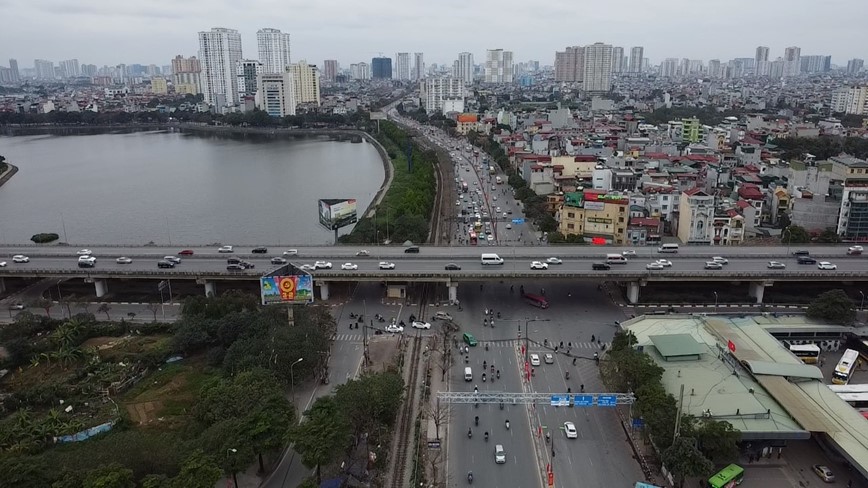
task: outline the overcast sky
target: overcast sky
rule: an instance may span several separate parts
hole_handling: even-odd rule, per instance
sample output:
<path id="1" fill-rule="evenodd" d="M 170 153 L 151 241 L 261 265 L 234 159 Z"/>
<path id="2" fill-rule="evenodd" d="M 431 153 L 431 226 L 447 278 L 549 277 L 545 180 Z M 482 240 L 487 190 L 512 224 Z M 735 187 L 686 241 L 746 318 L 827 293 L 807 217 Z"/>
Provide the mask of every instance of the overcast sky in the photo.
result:
<path id="1" fill-rule="evenodd" d="M 321 65 L 324 59 L 338 59 L 342 67 L 382 54 L 393 57 L 396 52 L 424 52 L 426 63 L 452 63 L 460 51 L 471 51 L 477 63 L 484 61 L 485 49 L 500 48 L 514 51 L 515 62 L 533 59 L 547 65 L 553 64 L 554 52 L 570 45 L 584 45 L 600 41 L 624 48 L 627 56 L 631 46 L 642 46 L 653 64 L 667 57 L 728 60 L 737 57 L 753 57 L 757 45 L 770 46 L 770 61 L 782 55 L 786 46 L 800 46 L 802 55 L 829 54 L 839 66 L 852 57 L 868 57 L 868 30 L 863 29 L 868 12 L 867 0 L 729 0 L 717 3 L 706 0 L 543 0 L 536 2 L 509 0 L 159 0 L 0 0 L 3 21 L 0 30 L 0 65 L 7 66 L 7 58 L 17 58 L 21 67 L 31 67 L 34 58 L 58 61 L 73 58 L 100 66 L 132 63 L 166 65 L 175 54 L 196 55 L 198 48 L 197 32 L 220 26 L 240 30 L 245 58 L 257 58 L 256 31 L 266 26 L 292 34 L 292 60 L 306 59 L 309 63 Z"/>

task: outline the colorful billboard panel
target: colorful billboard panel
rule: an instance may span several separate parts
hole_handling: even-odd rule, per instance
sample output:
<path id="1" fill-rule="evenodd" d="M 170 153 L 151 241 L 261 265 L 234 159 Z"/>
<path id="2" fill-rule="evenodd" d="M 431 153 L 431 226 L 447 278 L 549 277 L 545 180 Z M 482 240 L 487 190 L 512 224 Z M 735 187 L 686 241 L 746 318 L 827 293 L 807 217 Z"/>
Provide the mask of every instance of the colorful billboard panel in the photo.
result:
<path id="1" fill-rule="evenodd" d="M 358 220 L 356 199 L 319 199 L 319 216 L 320 222 L 327 230 L 333 230 L 350 225 L 355 224 Z"/>
<path id="2" fill-rule="evenodd" d="M 295 275 L 293 276 L 266 276 L 260 278 L 260 287 L 262 304 L 266 305 L 286 303 L 295 304 L 305 304 L 313 302 L 313 285 L 312 276 L 308 275 Z"/>

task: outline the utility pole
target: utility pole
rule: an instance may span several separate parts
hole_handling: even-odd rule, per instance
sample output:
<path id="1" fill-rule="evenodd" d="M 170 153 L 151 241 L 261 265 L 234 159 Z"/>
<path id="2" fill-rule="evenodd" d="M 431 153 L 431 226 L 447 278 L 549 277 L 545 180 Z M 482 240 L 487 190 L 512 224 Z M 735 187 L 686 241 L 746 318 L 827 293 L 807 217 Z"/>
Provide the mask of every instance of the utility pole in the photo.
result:
<path id="1" fill-rule="evenodd" d="M 682 384 L 680 388 L 679 401 L 678 407 L 676 415 L 676 420 L 674 433 L 673 438 L 673 443 L 678 438 L 680 431 L 681 415 L 682 417 L 684 394 L 684 385 Z"/>

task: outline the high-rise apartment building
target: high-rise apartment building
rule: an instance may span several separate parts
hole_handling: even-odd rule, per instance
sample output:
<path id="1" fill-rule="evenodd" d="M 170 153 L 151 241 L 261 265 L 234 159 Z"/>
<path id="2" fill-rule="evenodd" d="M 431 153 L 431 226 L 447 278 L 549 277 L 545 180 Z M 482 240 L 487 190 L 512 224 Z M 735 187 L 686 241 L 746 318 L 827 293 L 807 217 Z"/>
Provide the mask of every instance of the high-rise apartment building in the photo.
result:
<path id="1" fill-rule="evenodd" d="M 707 73 L 710 78 L 722 78 L 723 76 L 721 68 L 721 61 L 718 59 L 709 60 L 708 66 Z"/>
<path id="2" fill-rule="evenodd" d="M 395 69 L 395 78 L 402 81 L 410 80 L 410 57 L 409 53 L 404 52 L 396 54 Z"/>
<path id="3" fill-rule="evenodd" d="M 831 104 L 831 110 L 834 112 L 840 112 L 857 115 L 863 115 L 867 113 L 866 106 L 866 102 L 868 102 L 868 86 L 851 86 L 837 89 L 832 95 Z"/>
<path id="4" fill-rule="evenodd" d="M 665 77 L 674 77 L 677 75 L 678 65 L 678 58 L 665 58 L 661 65 L 660 72 L 660 76 Z"/>
<path id="5" fill-rule="evenodd" d="M 457 62 L 457 73 L 454 74 L 466 85 L 470 85 L 473 84 L 474 76 L 474 61 L 473 54 L 469 52 L 464 52 L 460 53 Z"/>
<path id="6" fill-rule="evenodd" d="M 81 67 L 81 72 L 83 76 L 92 77 L 97 75 L 97 66 L 93 64 L 83 64 Z"/>
<path id="7" fill-rule="evenodd" d="M 629 65 L 629 73 L 639 73 L 643 71 L 643 64 L 644 48 L 640 46 L 632 47 L 630 56 Z"/>
<path id="8" fill-rule="evenodd" d="M 783 78 L 785 71 L 785 62 L 783 58 L 780 57 L 775 60 L 769 63 L 769 78 Z"/>
<path id="9" fill-rule="evenodd" d="M 287 71 L 282 73 L 268 73 L 260 74 L 257 79 L 257 92 L 256 101 L 257 107 L 266 112 L 271 116 L 278 117 L 282 117 L 296 114 L 296 108 L 297 102 L 295 98 L 295 92 L 292 73 Z"/>
<path id="10" fill-rule="evenodd" d="M 453 77 L 434 77 L 426 79 L 420 83 L 421 101 L 428 114 L 442 113 L 450 101 L 458 102 L 457 105 L 463 105 L 464 85 L 463 80 Z"/>
<path id="11" fill-rule="evenodd" d="M 796 76 L 801 72 L 800 47 L 786 47 L 783 60 L 784 62 L 784 68 L 783 77 L 789 77 Z"/>
<path id="12" fill-rule="evenodd" d="M 371 66 L 367 63 L 362 62 L 360 63 L 355 63 L 350 65 L 350 75 L 352 79 L 357 80 L 370 80 L 372 77 Z"/>
<path id="13" fill-rule="evenodd" d="M 392 79 L 392 62 L 391 58 L 385 57 L 376 57 L 372 59 L 372 71 L 373 79 Z"/>
<path id="14" fill-rule="evenodd" d="M 52 80 L 56 79 L 56 75 L 54 65 L 54 63 L 50 61 L 39 59 L 35 59 L 34 64 L 35 76 L 37 80 Z"/>
<path id="15" fill-rule="evenodd" d="M 554 69 L 555 71 L 555 81 L 564 82 L 579 82 L 583 80 L 584 60 L 584 48 L 580 46 L 574 46 L 566 48 L 564 52 L 556 52 Z"/>
<path id="16" fill-rule="evenodd" d="M 316 65 L 310 65 L 305 60 L 301 60 L 297 63 L 291 63 L 286 70 L 292 74 L 292 83 L 294 87 L 295 100 L 297 104 L 309 103 L 315 103 L 318 107 L 320 104 L 320 75 Z"/>
<path id="17" fill-rule="evenodd" d="M 20 74 L 17 60 L 13 58 L 9 58 L 9 63 L 11 82 L 16 83 L 20 81 Z"/>
<path id="18" fill-rule="evenodd" d="M 831 56 L 821 55 L 807 55 L 800 57 L 800 72 L 810 74 L 827 72 L 831 70 Z"/>
<path id="19" fill-rule="evenodd" d="M 494 49 L 492 50 L 487 50 L 484 81 L 487 83 L 512 83 L 514 74 L 513 59 L 513 52 L 500 49 Z"/>
<path id="20" fill-rule="evenodd" d="M 264 72 L 263 65 L 259 60 L 239 60 L 236 69 L 237 74 L 238 98 L 240 100 L 245 96 L 250 96 L 255 95 L 258 85 L 258 76 Z"/>
<path id="21" fill-rule="evenodd" d="M 323 67 L 323 77 L 326 81 L 333 82 L 335 81 L 338 73 L 339 67 L 337 60 L 324 60 Z"/>
<path id="22" fill-rule="evenodd" d="M 625 70 L 625 66 L 624 47 L 612 47 L 612 73 L 620 73 Z"/>
<path id="23" fill-rule="evenodd" d="M 414 62 L 412 74 L 412 80 L 417 81 L 424 79 L 426 75 L 424 57 L 423 53 L 418 52 L 414 54 Z"/>
<path id="24" fill-rule="evenodd" d="M 242 52 L 241 37 L 237 30 L 224 28 L 212 28 L 211 31 L 205 31 L 199 32 L 199 56 L 202 68 L 201 87 L 205 103 L 216 107 L 233 106 L 238 102 L 237 95 L 238 91 L 237 82 L 237 62 L 242 59 Z"/>
<path id="25" fill-rule="evenodd" d="M 76 77 L 80 75 L 80 67 L 78 59 L 72 59 L 68 60 L 62 61 L 59 64 L 61 76 L 63 78 L 71 78 Z"/>
<path id="26" fill-rule="evenodd" d="M 159 95 L 164 95 L 168 93 L 168 86 L 166 78 L 159 76 L 155 76 L 151 78 L 151 93 Z"/>
<path id="27" fill-rule="evenodd" d="M 756 76 L 767 76 L 769 69 L 769 47 L 763 46 L 758 46 L 756 49 L 754 61 L 754 72 Z"/>
<path id="28" fill-rule="evenodd" d="M 291 62 L 290 49 L 290 34 L 286 33 L 282 33 L 279 29 L 268 28 L 264 28 L 257 31 L 257 40 L 259 60 L 262 64 L 263 73 L 283 73 Z"/>
<path id="29" fill-rule="evenodd" d="M 176 93 L 183 94 L 197 94 L 202 93 L 201 84 L 201 62 L 195 57 L 185 58 L 178 54 L 171 62 L 172 78 Z"/>
<path id="30" fill-rule="evenodd" d="M 611 81 L 613 61 L 613 47 L 610 45 L 599 42 L 591 45 L 585 46 L 584 51 L 583 89 L 588 92 L 605 92 L 611 90 Z"/>
<path id="31" fill-rule="evenodd" d="M 864 66 L 864 59 L 855 58 L 848 61 L 847 66 L 846 72 L 849 74 L 855 74 L 861 72 Z M 10 60 L 10 67 L 12 67 L 12 61 L 15 60 Z M 17 64 L 15 68 L 17 70 Z"/>

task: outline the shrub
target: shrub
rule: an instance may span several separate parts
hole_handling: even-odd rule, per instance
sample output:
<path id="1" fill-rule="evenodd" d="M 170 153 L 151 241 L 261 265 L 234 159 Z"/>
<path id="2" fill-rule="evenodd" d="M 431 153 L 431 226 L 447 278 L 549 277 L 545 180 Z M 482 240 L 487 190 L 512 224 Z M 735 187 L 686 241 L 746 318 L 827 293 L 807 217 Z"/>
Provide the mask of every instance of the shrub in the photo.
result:
<path id="1" fill-rule="evenodd" d="M 55 233 L 40 233 L 32 236 L 31 241 L 38 244 L 43 243 L 47 243 L 56 241 L 59 239 L 59 235 Z"/>

